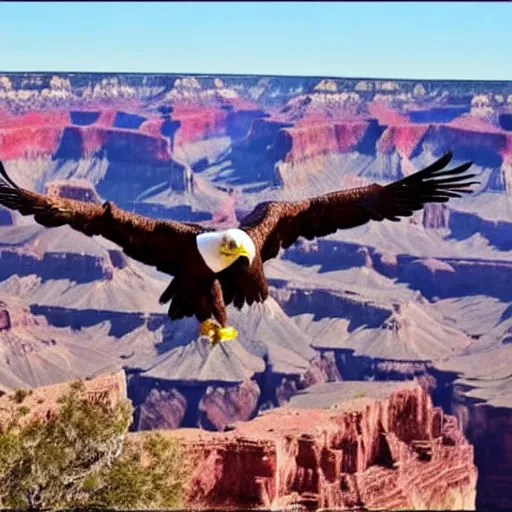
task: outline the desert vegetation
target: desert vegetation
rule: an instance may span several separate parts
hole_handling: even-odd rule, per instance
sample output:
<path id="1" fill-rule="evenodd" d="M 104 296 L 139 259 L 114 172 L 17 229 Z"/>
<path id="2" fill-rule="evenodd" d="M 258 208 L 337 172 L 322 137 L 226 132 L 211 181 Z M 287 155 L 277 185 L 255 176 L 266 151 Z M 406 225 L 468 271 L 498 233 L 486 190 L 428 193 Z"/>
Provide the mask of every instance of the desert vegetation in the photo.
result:
<path id="1" fill-rule="evenodd" d="M 57 410 L 48 412 L 44 417 L 32 415 L 29 407 L 23 404 L 25 393 L 21 390 L 12 395 L 17 408 L 3 423 L 0 435 L 0 508 L 46 508 L 90 507 L 129 508 L 171 508 L 181 504 L 181 489 L 187 471 L 182 456 L 181 448 L 175 440 L 163 438 L 160 434 L 150 434 L 138 443 L 126 436 L 132 417 L 132 405 L 127 399 L 114 404 L 90 401 L 84 395 L 84 383 L 76 380 L 69 387 L 69 391 L 59 398 Z"/>

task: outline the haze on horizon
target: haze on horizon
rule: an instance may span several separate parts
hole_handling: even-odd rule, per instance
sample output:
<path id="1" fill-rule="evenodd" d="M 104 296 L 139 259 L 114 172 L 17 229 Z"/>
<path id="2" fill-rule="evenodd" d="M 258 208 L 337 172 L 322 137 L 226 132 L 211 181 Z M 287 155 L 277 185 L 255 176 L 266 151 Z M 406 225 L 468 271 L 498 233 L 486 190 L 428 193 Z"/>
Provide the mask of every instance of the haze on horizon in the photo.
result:
<path id="1" fill-rule="evenodd" d="M 512 69 L 506 65 L 512 45 L 512 33 L 509 29 L 512 7 L 509 2 L 360 2 L 106 2 L 0 2 L 0 19 L 2 23 L 0 34 L 0 71 L 113 72 L 279 75 L 473 80 L 512 80 Z"/>

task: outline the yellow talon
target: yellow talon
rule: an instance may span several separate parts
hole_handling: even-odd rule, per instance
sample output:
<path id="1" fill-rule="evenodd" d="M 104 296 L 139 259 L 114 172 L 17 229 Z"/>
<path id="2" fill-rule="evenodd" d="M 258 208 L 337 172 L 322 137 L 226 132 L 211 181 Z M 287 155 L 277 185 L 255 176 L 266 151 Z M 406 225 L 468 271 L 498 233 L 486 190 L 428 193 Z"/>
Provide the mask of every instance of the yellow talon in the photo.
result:
<path id="1" fill-rule="evenodd" d="M 200 328 L 199 330 L 200 336 L 207 336 L 209 337 L 211 342 L 212 342 L 216 335 L 217 330 L 219 326 L 216 322 L 211 319 L 208 319 L 200 324 Z"/>
<path id="2" fill-rule="evenodd" d="M 238 334 L 237 330 L 233 327 L 218 327 L 217 330 L 216 337 L 216 341 L 220 342 L 229 341 L 237 338 Z"/>
<path id="3" fill-rule="evenodd" d="M 200 324 L 199 335 L 209 337 L 209 341 L 212 347 L 218 343 L 227 341 L 235 339 L 238 337 L 238 333 L 234 327 L 220 327 L 218 323 L 211 319 L 208 319 Z"/>

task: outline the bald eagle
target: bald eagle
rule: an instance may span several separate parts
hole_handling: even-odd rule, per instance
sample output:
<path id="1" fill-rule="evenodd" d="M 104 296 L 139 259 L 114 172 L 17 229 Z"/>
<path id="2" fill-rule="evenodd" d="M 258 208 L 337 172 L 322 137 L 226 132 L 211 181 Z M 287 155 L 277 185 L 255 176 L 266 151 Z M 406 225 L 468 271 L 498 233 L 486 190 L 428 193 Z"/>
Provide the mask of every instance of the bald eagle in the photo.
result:
<path id="1" fill-rule="evenodd" d="M 246 303 L 264 302 L 270 293 L 262 264 L 277 255 L 281 247 L 288 248 L 301 236 L 308 240 L 365 224 L 371 220 L 399 221 L 401 217 L 408 217 L 428 203 L 442 203 L 472 192 L 471 186 L 479 182 L 467 181 L 476 175 L 465 173 L 473 163 L 469 162 L 450 170 L 444 170 L 453 155 L 449 152 L 429 166 L 400 180 L 384 186 L 377 184 L 330 193 L 299 201 L 271 201 L 258 204 L 253 211 L 241 220 L 239 227 L 218 231 L 191 223 L 157 220 L 119 209 L 111 202 L 99 204 L 40 194 L 19 187 L 11 180 L 0 161 L 0 204 L 19 211 L 23 215 L 34 215 L 36 221 L 46 227 L 55 227 L 67 224 L 89 236 L 100 235 L 121 246 L 125 254 L 174 277 L 160 297 L 160 304 L 170 303 L 168 314 L 171 320 L 194 316 L 200 321 L 199 335 L 208 336 L 212 344 L 237 337 L 236 330 L 227 323 L 226 306 L 232 303 L 239 309 Z"/>

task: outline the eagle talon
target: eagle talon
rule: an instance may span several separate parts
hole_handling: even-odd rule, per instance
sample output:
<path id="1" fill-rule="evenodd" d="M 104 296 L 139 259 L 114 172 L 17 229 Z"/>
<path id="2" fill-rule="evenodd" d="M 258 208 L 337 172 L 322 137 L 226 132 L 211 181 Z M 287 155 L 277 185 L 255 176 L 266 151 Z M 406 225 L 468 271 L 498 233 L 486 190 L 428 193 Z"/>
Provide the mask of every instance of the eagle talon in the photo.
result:
<path id="1" fill-rule="evenodd" d="M 233 327 L 228 326 L 226 327 L 222 327 L 212 319 L 208 319 L 200 324 L 199 332 L 200 336 L 204 336 L 209 338 L 209 342 L 212 347 L 221 342 L 229 341 L 237 338 L 238 334 L 237 330 Z"/>
<path id="2" fill-rule="evenodd" d="M 216 336 L 217 331 L 219 327 L 219 326 L 214 320 L 210 319 L 208 319 L 200 324 L 200 327 L 199 332 L 200 336 L 206 336 L 210 338 L 210 343 L 213 343 L 213 341 Z"/>
<path id="3" fill-rule="evenodd" d="M 229 327 L 219 327 L 216 334 L 217 342 L 223 342 L 232 340 L 237 338 L 238 334 L 237 330 L 233 327 L 227 326 Z"/>

